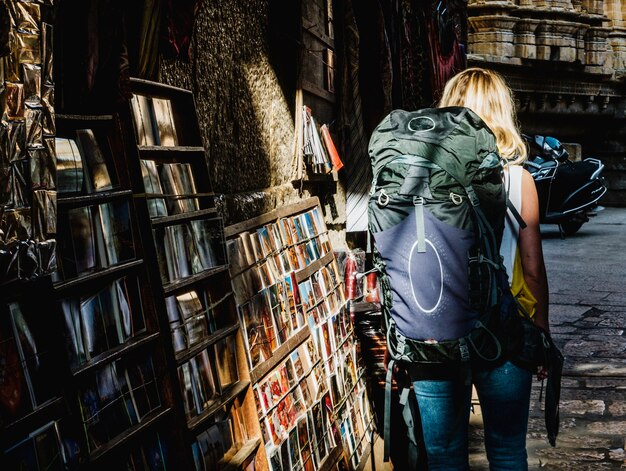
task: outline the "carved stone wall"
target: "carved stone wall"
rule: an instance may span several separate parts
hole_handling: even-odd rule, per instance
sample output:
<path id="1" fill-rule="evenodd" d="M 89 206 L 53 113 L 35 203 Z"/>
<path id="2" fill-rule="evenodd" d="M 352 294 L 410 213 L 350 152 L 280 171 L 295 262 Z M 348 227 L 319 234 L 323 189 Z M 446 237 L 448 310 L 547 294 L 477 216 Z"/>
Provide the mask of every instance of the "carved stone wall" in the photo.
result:
<path id="1" fill-rule="evenodd" d="M 562 140 L 581 144 L 583 157 L 593 155 L 602 158 L 607 167 L 605 174 L 609 185 L 609 193 L 603 202 L 607 204 L 626 205 L 626 137 L 624 132 L 626 103 L 626 1 L 610 0 L 468 0 L 468 57 L 470 65 L 482 66 L 498 70 L 505 76 L 515 93 L 521 125 L 524 133 L 551 134 Z"/>

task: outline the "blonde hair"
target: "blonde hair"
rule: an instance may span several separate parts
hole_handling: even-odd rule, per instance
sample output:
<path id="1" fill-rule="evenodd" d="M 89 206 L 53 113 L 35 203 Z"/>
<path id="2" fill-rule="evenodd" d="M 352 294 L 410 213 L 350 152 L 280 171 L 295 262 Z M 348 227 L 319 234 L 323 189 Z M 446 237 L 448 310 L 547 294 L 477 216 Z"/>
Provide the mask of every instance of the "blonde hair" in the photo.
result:
<path id="1" fill-rule="evenodd" d="M 479 68 L 469 68 L 457 74 L 446 83 L 439 107 L 456 106 L 461 106 L 469 108 L 481 118 L 494 133 L 500 155 L 511 164 L 520 164 L 526 159 L 527 151 L 526 146 L 520 135 L 516 119 L 514 102 L 511 90 L 499 74 L 490 70 Z"/>

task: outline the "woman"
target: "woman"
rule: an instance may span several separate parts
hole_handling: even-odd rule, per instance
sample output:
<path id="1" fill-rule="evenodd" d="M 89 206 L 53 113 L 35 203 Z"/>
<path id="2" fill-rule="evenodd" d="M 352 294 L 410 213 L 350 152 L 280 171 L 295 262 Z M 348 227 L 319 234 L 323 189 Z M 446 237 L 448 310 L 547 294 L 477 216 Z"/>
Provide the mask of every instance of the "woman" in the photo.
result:
<path id="1" fill-rule="evenodd" d="M 493 71 L 472 67 L 456 75 L 446 85 L 438 107 L 463 106 L 471 109 L 488 125 L 495 135 L 500 156 L 506 161 L 507 184 L 510 189 L 509 197 L 515 204 L 527 226 L 521 230 L 507 218 L 503 247 L 510 279 L 514 271 L 521 275 L 515 280 L 514 287 L 519 286 L 517 294 L 523 297 L 526 310 L 530 310 L 537 325 L 548 332 L 548 290 L 540 237 L 538 200 L 534 182 L 530 174 L 519 166 L 526 158 L 526 148 L 517 128 L 512 94 L 502 78 Z M 473 367 L 472 381 L 478 393 L 485 427 L 485 445 L 491 470 L 527 470 L 526 440 L 532 373 L 507 362 L 493 369 Z M 427 374 L 419 377 L 413 384 L 419 406 L 425 443 L 430 471 L 443 470 L 468 470 L 468 422 L 471 398 L 471 387 L 454 374 Z M 541 369 L 537 377 L 544 378 L 547 374 Z M 518 264 L 514 270 L 516 257 Z"/>

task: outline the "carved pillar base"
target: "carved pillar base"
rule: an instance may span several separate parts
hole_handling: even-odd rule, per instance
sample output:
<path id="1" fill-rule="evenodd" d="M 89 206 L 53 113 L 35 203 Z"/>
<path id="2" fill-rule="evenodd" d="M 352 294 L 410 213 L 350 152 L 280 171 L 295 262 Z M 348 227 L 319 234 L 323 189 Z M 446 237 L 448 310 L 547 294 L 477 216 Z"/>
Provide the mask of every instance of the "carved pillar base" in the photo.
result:
<path id="1" fill-rule="evenodd" d="M 536 59 L 537 56 L 536 51 L 536 41 L 535 32 L 540 22 L 539 20 L 522 18 L 518 21 L 515 27 L 515 56 L 524 59 Z"/>
<path id="2" fill-rule="evenodd" d="M 604 12 L 604 0 L 582 0 L 581 8 L 583 12 L 587 12 L 589 14 L 598 15 L 602 15 Z"/>
<path id="3" fill-rule="evenodd" d="M 468 34 L 470 53 L 478 55 L 487 55 L 505 57 L 515 57 L 515 52 L 514 41 L 515 37 L 513 29 L 518 19 L 513 17 L 493 15 L 487 15 L 469 18 L 470 30 Z"/>
<path id="4" fill-rule="evenodd" d="M 615 70 L 616 78 L 621 79 L 626 78 L 626 28 L 614 28 L 608 36 L 609 45 L 610 43 L 613 66 Z"/>
<path id="5" fill-rule="evenodd" d="M 585 62 L 588 67 L 594 67 L 594 72 L 597 67 L 604 67 L 607 58 L 608 40 L 608 36 L 610 31 L 608 28 L 600 27 L 590 27 L 586 35 L 585 42 Z"/>
<path id="6" fill-rule="evenodd" d="M 572 22 L 549 20 L 540 21 L 536 31 L 537 59 L 544 60 L 570 62 L 575 61 L 577 57 L 576 38 L 576 34 L 581 24 Z"/>

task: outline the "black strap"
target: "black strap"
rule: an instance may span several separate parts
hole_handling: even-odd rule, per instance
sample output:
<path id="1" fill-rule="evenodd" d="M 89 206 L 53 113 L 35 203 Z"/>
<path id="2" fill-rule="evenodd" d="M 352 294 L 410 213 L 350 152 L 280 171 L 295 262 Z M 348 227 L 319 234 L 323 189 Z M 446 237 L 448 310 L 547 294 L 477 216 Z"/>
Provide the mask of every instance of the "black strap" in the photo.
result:
<path id="1" fill-rule="evenodd" d="M 506 200 L 506 204 L 508 209 L 511 213 L 519 225 L 521 229 L 526 229 L 527 225 L 518 211 L 507 195 Z"/>

